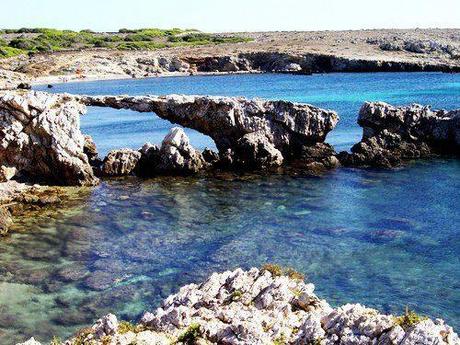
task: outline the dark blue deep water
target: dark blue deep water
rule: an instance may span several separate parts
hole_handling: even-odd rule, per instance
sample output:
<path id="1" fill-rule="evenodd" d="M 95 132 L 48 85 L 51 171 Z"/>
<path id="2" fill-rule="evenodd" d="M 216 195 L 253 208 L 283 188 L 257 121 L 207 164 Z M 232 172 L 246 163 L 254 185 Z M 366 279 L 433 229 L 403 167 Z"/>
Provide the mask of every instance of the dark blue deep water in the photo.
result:
<path id="1" fill-rule="evenodd" d="M 406 306 L 431 317 L 443 317 L 453 326 L 460 330 L 460 213 L 457 208 L 460 197 L 460 161 L 451 158 L 417 162 L 393 171 L 338 169 L 321 177 L 257 176 L 218 178 L 159 178 L 143 181 L 135 178 L 107 181 L 79 197 L 77 201 L 62 209 L 31 215 L 17 224 L 14 233 L 0 241 L 0 344 L 8 344 L 35 334 L 42 341 L 54 335 L 64 337 L 107 312 L 113 312 L 127 319 L 136 319 L 143 311 L 153 309 L 160 301 L 186 283 L 200 281 L 212 272 L 235 268 L 257 266 L 270 262 L 292 267 L 307 274 L 309 279 L 316 284 L 318 294 L 336 305 L 348 302 L 359 302 L 392 313 L 401 313 Z M 275 75 L 256 75 L 185 77 L 79 83 L 56 85 L 51 91 L 94 94 L 163 94 L 176 93 L 242 96 L 298 101 L 336 110 L 342 118 L 340 126 L 327 139 L 339 149 L 347 149 L 359 139 L 361 131 L 355 124 L 358 111 L 364 100 L 381 100 L 396 104 L 421 103 L 449 109 L 460 108 L 460 75 L 429 73 L 407 73 L 375 74 L 336 74 L 305 76 Z M 171 125 L 153 115 L 103 109 L 90 109 L 88 115 L 82 118 L 82 130 L 94 137 L 102 152 L 124 146 L 137 148 L 147 141 L 159 143 Z M 189 131 L 196 147 L 212 146 L 210 139 Z"/>

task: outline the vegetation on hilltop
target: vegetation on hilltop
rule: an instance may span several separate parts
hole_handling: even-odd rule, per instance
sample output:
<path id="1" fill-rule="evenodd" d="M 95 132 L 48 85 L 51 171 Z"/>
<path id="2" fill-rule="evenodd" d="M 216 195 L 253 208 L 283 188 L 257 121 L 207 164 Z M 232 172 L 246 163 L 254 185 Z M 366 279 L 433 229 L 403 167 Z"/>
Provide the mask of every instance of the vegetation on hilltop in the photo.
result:
<path id="1" fill-rule="evenodd" d="M 125 29 L 120 29 L 118 33 L 97 33 L 90 30 L 83 30 L 78 32 L 69 30 L 62 30 L 42 28 L 24 28 L 16 30 L 6 29 L 0 31 L 0 57 L 9 57 L 21 54 L 30 54 L 40 52 L 51 52 L 67 50 L 76 50 L 96 48 L 101 48 L 125 50 L 151 50 L 168 47 L 181 46 L 189 46 L 213 44 L 245 42 L 251 39 L 236 36 L 225 36 L 214 34 L 203 33 L 193 29 L 189 30 L 184 30 L 176 28 L 167 30 L 151 28 L 133 30 Z"/>

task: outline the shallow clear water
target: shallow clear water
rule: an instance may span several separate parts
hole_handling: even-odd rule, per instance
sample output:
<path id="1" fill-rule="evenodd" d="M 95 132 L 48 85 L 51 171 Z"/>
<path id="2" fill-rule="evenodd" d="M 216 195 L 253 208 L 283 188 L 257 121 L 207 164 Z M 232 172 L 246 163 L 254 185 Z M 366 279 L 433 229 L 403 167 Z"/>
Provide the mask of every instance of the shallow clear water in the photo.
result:
<path id="1" fill-rule="evenodd" d="M 113 312 L 127 319 L 136 319 L 144 310 L 152 310 L 160 301 L 184 284 L 203 280 L 210 272 L 242 267 L 259 266 L 266 262 L 275 262 L 305 272 L 316 285 L 318 294 L 336 305 L 348 302 L 360 302 L 388 312 L 401 313 L 406 305 L 425 315 L 443 318 L 460 330 L 460 246 L 458 201 L 460 196 L 460 160 L 440 159 L 420 162 L 395 171 L 375 171 L 339 169 L 317 178 L 278 176 L 213 178 L 161 178 L 143 181 L 135 178 L 107 181 L 88 193 L 81 201 L 58 212 L 26 219 L 17 225 L 17 232 L 0 241 L 0 344 L 9 344 L 35 334 L 43 341 L 54 335 L 64 337 L 107 312 Z M 303 101 L 338 110 L 342 118 L 342 127 L 330 139 L 346 150 L 359 134 L 354 124 L 361 101 L 378 99 L 400 104 L 416 101 L 446 108 L 459 107 L 460 75 L 434 74 L 332 74 L 311 76 L 262 75 L 247 76 L 174 78 L 70 84 L 57 87 L 51 90 L 85 93 L 139 94 L 150 93 L 204 93 L 255 96 Z M 122 146 L 116 138 L 123 138 L 125 146 L 137 147 L 145 141 L 159 142 L 170 124 L 146 114 L 93 110 L 83 121 L 84 131 L 90 132 L 105 149 Z M 206 137 L 195 135 L 196 146 L 206 144 Z M 155 131 L 148 127 L 157 124 Z"/>

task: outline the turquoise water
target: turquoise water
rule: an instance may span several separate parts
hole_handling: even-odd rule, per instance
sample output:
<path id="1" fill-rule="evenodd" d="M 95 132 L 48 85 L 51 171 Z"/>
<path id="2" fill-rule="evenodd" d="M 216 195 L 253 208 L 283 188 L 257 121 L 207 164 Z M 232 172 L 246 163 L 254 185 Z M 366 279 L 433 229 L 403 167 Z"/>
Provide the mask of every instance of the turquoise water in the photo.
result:
<path id="1" fill-rule="evenodd" d="M 359 302 L 388 312 L 401 313 L 406 305 L 430 317 L 443 317 L 453 326 L 460 330 L 460 246 L 458 201 L 460 197 L 460 160 L 439 159 L 431 161 L 422 161 L 394 171 L 339 169 L 321 177 L 257 176 L 218 176 L 214 178 L 160 178 L 149 180 L 130 178 L 107 181 L 89 192 L 80 201 L 58 211 L 24 219 L 10 236 L 0 241 L 0 344 L 9 344 L 33 335 L 45 341 L 55 334 L 64 338 L 80 327 L 90 324 L 101 315 L 112 311 L 126 319 L 136 319 L 143 311 L 155 308 L 160 301 L 186 283 L 200 281 L 211 273 L 241 266 L 247 268 L 273 262 L 292 267 L 307 274 L 309 279 L 316 284 L 318 294 L 336 305 L 351 302 Z M 332 74 L 311 76 L 266 75 L 246 76 L 170 78 L 59 85 L 51 90 L 85 93 L 141 94 L 150 93 L 204 93 L 254 96 L 302 101 L 338 110 L 343 123 L 329 139 L 346 150 L 360 133 L 355 126 L 356 113 L 364 99 L 378 99 L 400 104 L 416 101 L 446 108 L 459 107 L 460 75 L 434 74 Z M 83 118 L 84 131 L 92 134 L 104 150 L 122 146 L 137 147 L 145 141 L 159 142 L 170 124 L 147 114 L 91 109 L 89 115 Z M 212 144 L 206 137 L 195 134 L 193 138 L 197 147 Z"/>
<path id="2" fill-rule="evenodd" d="M 256 75 L 210 76 L 181 77 L 60 84 L 54 87 L 51 91 L 84 94 L 127 94 L 134 95 L 179 93 L 179 94 L 244 96 L 250 98 L 280 99 L 313 104 L 320 107 L 336 110 L 342 118 L 337 129 L 329 135 L 328 141 L 336 146 L 336 150 L 347 150 L 361 138 L 361 130 L 356 124 L 357 114 L 364 101 L 384 101 L 399 105 L 414 103 L 429 104 L 437 108 L 460 108 L 460 74 L 424 73 L 372 73 L 350 74 L 337 73 L 320 75 L 304 76 L 266 74 Z M 100 152 L 104 155 L 111 149 L 123 146 L 137 149 L 147 141 L 160 142 L 171 127 L 170 123 L 148 114 L 99 108 L 90 108 L 87 116 L 82 117 L 82 130 L 86 133 L 92 135 L 98 145 Z M 213 140 L 189 129 L 192 144 L 199 148 L 214 147 Z M 36 89 L 50 91 L 45 85 Z"/>

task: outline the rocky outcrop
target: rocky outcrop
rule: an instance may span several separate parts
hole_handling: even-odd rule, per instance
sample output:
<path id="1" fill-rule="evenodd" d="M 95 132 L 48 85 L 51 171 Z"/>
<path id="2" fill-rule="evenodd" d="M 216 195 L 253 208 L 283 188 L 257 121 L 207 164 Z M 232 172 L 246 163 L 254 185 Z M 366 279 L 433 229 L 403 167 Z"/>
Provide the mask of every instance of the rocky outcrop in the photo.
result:
<path id="1" fill-rule="evenodd" d="M 2 179 L 6 180 L 19 173 L 24 174 L 38 180 L 65 185 L 94 185 L 98 182 L 84 152 L 85 139 L 80 130 L 80 120 L 79 116 L 85 112 L 85 107 L 73 97 L 68 95 L 56 95 L 40 92 L 8 92 L 0 95 L 0 160 L 2 167 Z"/>
<path id="2" fill-rule="evenodd" d="M 182 175 L 195 174 L 212 164 L 206 162 L 201 152 L 193 148 L 189 141 L 189 139 L 182 128 L 176 127 L 171 129 L 164 139 L 160 148 L 159 146 L 147 143 L 138 151 L 127 149 L 111 151 L 104 160 L 102 167 L 102 174 L 105 176 L 125 176 L 133 173 L 143 177 L 149 177 L 159 175 Z"/>
<path id="3" fill-rule="evenodd" d="M 157 171 L 165 173 L 196 173 L 205 167 L 205 161 L 201 153 L 193 148 L 189 141 L 189 139 L 181 128 L 176 127 L 171 129 L 167 136 L 163 140 L 162 145 L 159 151 L 159 159 L 156 168 Z"/>
<path id="4" fill-rule="evenodd" d="M 241 163 L 245 166 L 254 166 L 279 165 L 282 161 L 299 155 L 305 147 L 324 142 L 326 136 L 336 125 L 339 119 L 335 112 L 321 109 L 313 106 L 282 101 L 249 100 L 244 98 L 170 95 L 168 96 L 149 96 L 137 97 L 115 96 L 82 96 L 81 101 L 87 105 L 156 113 L 160 117 L 210 136 L 214 140 L 219 151 L 223 156 L 230 157 L 229 162 Z M 248 153 L 247 148 L 254 151 Z"/>
<path id="5" fill-rule="evenodd" d="M 407 160 L 426 157 L 432 154 L 460 153 L 460 110 L 449 111 L 441 110 L 433 110 L 429 107 L 415 104 L 405 107 L 395 107 L 385 103 L 365 103 L 360 111 L 358 123 L 363 129 L 363 137 L 360 143 L 353 146 L 351 154 L 344 152 L 340 154 L 340 159 L 343 164 L 351 166 L 393 167 L 401 164 Z"/>
<path id="6" fill-rule="evenodd" d="M 142 97 L 106 96 L 101 97 L 61 95 L 53 95 L 41 92 L 29 92 L 17 91 L 4 93 L 0 97 L 0 181 L 7 181 L 16 176 L 24 176 L 35 181 L 67 185 L 95 185 L 99 180 L 94 176 L 120 176 L 134 173 L 145 176 L 157 174 L 191 174 L 217 164 L 226 168 L 233 166 L 245 169 L 262 169 L 280 166 L 284 162 L 305 154 L 311 148 L 323 143 L 327 133 L 333 129 L 339 120 L 336 113 L 307 105 L 278 101 L 249 100 L 244 98 L 197 96 L 146 96 Z M 208 135 L 215 140 L 220 156 L 208 150 L 205 157 L 191 146 L 183 130 L 179 128 L 172 129 L 159 148 L 153 145 L 147 145 L 138 152 L 131 150 L 114 150 L 102 162 L 98 156 L 96 146 L 91 137 L 82 135 L 79 126 L 79 116 L 86 111 L 85 105 L 130 109 L 135 111 L 156 113 L 161 117 Z"/>
<path id="7" fill-rule="evenodd" d="M 201 284 L 192 284 L 181 288 L 178 293 L 167 298 L 160 307 L 153 313 L 146 312 L 138 325 L 126 324 L 118 321 L 114 315 L 108 315 L 97 321 L 93 327 L 78 333 L 76 337 L 67 341 L 66 344 L 166 344 L 170 343 L 197 344 L 310 344 L 335 345 L 386 344 L 408 345 L 460 344 L 460 340 L 454 330 L 439 319 L 434 321 L 412 314 L 401 317 L 381 314 L 376 310 L 357 304 L 349 304 L 336 308 L 332 307 L 314 293 L 314 284 L 303 282 L 303 276 L 292 270 L 282 271 L 276 267 L 272 266 L 261 270 L 254 268 L 248 271 L 238 270 L 215 274 Z"/>
<path id="8" fill-rule="evenodd" d="M 118 150 L 112 150 L 105 158 L 102 164 L 102 176 L 123 176 L 130 175 L 135 169 L 141 157 L 141 153 L 130 149 L 122 149 Z"/>

